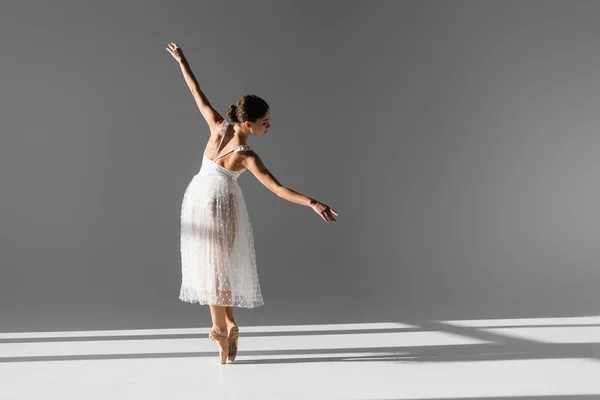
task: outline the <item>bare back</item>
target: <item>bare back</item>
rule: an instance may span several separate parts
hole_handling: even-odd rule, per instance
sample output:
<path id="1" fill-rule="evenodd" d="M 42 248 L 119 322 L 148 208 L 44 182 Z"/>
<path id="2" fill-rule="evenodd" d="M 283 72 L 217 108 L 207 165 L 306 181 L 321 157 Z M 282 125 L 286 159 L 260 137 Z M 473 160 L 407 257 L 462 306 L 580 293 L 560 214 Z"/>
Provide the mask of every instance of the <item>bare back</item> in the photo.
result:
<path id="1" fill-rule="evenodd" d="M 245 157 L 244 152 L 239 150 L 244 148 L 245 143 L 240 143 L 238 139 L 232 134 L 233 130 L 228 121 L 224 120 L 217 126 L 219 130 L 212 133 L 204 151 L 204 155 L 216 164 L 229 170 L 236 172 L 245 169 L 241 162 Z"/>

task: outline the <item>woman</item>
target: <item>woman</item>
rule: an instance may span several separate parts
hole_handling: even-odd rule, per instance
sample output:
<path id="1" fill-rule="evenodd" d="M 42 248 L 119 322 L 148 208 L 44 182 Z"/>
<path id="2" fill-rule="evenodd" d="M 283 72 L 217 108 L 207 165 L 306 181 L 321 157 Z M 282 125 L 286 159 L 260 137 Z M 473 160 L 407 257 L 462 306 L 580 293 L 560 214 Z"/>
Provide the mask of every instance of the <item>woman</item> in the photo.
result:
<path id="1" fill-rule="evenodd" d="M 333 214 L 338 215 L 336 211 L 324 204 L 281 185 L 247 143 L 249 135 L 264 136 L 270 127 L 270 111 L 266 101 L 254 95 L 244 96 L 228 109 L 227 117 L 235 124 L 233 126 L 213 108 L 199 86 L 180 47 L 171 41 L 166 48 L 179 64 L 187 84 L 201 113 L 210 127 L 210 137 L 205 149 L 200 170 L 193 178 L 183 196 L 181 215 L 181 241 L 182 283 L 179 297 L 182 301 L 209 305 L 213 324 L 208 337 L 218 344 L 220 364 L 234 361 L 237 353 L 239 330 L 234 318 L 233 307 L 253 308 L 264 305 L 258 279 L 252 229 L 243 194 L 236 179 L 247 169 L 266 187 L 279 196 L 291 202 L 311 207 L 326 222 L 336 222 Z"/>

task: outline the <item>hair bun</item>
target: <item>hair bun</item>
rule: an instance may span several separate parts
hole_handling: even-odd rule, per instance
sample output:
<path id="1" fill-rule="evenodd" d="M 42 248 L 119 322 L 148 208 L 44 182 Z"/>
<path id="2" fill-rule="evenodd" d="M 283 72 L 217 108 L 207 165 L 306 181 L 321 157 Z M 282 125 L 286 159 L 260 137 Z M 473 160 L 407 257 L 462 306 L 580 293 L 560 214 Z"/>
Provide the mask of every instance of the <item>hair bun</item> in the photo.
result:
<path id="1" fill-rule="evenodd" d="M 248 121 L 251 122 L 255 122 L 258 118 L 262 118 L 265 115 L 269 108 L 268 104 L 261 98 L 255 95 L 250 94 L 244 96 L 237 101 L 237 103 L 230 106 L 227 115 L 230 120 L 235 123 L 239 123 Z"/>
<path id="2" fill-rule="evenodd" d="M 228 110 L 227 115 L 227 116 L 229 119 L 231 121 L 235 123 L 239 122 L 237 115 L 237 106 L 235 105 L 231 105 Z"/>

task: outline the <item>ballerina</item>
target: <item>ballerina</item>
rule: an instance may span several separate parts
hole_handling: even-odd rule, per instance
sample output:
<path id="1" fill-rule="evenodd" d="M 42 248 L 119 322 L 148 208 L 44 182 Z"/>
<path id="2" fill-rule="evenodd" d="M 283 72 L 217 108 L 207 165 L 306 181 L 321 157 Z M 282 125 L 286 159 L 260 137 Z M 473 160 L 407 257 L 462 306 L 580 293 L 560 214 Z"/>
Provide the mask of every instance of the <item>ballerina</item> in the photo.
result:
<path id="1" fill-rule="evenodd" d="M 199 109 L 210 129 L 210 135 L 203 154 L 201 168 L 188 185 L 183 196 L 181 212 L 181 246 L 182 280 L 179 298 L 185 302 L 209 305 L 212 319 L 212 327 L 208 335 L 218 346 L 220 363 L 233 362 L 237 354 L 239 339 L 239 328 L 235 321 L 233 307 L 252 308 L 262 306 L 263 302 L 257 271 L 252 227 L 242 190 L 236 179 L 246 170 L 250 171 L 261 184 L 280 197 L 291 202 L 310 207 L 327 223 L 336 221 L 337 212 L 328 206 L 282 185 L 265 166 L 261 159 L 247 143 L 249 135 L 262 137 L 269 131 L 271 118 L 269 106 L 263 99 L 254 95 L 246 95 L 230 106 L 225 119 L 214 109 L 201 89 L 180 47 L 171 41 L 166 49 L 178 63 L 188 86 Z"/>

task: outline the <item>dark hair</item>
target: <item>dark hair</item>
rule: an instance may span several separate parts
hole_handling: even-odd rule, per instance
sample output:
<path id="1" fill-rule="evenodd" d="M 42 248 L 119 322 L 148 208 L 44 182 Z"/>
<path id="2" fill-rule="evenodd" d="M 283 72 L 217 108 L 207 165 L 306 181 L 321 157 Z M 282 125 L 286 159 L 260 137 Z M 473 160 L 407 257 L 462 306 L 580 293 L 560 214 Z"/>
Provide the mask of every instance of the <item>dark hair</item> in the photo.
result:
<path id="1" fill-rule="evenodd" d="M 259 118 L 264 116 L 269 108 L 268 104 L 261 98 L 255 95 L 249 94 L 240 98 L 235 105 L 231 105 L 227 113 L 227 117 L 234 123 L 249 121 L 254 122 Z"/>

